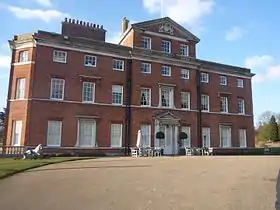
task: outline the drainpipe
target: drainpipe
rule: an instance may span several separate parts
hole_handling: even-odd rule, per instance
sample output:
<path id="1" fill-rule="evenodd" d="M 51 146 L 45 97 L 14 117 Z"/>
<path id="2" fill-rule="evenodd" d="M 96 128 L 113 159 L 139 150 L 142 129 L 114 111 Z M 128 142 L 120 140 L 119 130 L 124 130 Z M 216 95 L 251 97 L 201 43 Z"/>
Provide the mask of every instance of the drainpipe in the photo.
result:
<path id="1" fill-rule="evenodd" d="M 202 66 L 199 66 L 197 70 L 197 107 L 198 111 L 197 114 L 197 136 L 198 142 L 197 140 L 198 147 L 202 147 L 202 134 L 201 136 L 202 130 L 201 124 L 202 120 L 201 103 L 201 83 L 200 81 L 201 73 L 200 69 L 201 71 Z"/>
<path id="2" fill-rule="evenodd" d="M 125 115 L 125 154 L 127 157 L 130 153 L 129 148 L 130 150 L 131 133 L 132 115 L 131 109 L 132 97 L 132 61 L 131 56 L 130 54 L 130 58 L 126 60 L 126 81 L 125 88 L 126 92 Z M 130 53 L 131 55 L 131 52 Z"/>

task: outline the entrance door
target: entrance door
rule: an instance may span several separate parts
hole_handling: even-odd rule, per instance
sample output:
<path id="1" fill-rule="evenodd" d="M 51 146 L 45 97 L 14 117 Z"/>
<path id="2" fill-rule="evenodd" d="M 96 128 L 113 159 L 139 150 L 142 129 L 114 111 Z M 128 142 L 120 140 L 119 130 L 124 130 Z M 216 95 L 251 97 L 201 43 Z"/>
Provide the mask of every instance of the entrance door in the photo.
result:
<path id="1" fill-rule="evenodd" d="M 173 133 L 172 126 L 170 125 L 166 125 L 165 128 L 165 142 L 164 153 L 165 155 L 169 155 L 173 154 Z"/>
<path id="2" fill-rule="evenodd" d="M 12 145 L 15 146 L 19 146 L 21 145 L 21 141 L 22 127 L 22 121 L 14 121 L 13 124 L 13 130 Z"/>
<path id="3" fill-rule="evenodd" d="M 95 121 L 89 120 L 80 120 L 79 123 L 79 146 L 82 147 L 93 147 L 95 146 L 96 132 L 96 125 Z"/>

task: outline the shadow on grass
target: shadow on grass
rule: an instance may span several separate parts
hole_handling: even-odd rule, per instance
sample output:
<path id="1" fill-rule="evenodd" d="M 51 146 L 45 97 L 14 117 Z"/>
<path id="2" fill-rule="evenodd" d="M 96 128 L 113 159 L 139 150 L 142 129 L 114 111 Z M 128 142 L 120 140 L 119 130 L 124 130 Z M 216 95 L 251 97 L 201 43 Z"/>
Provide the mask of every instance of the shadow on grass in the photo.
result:
<path id="1" fill-rule="evenodd" d="M 43 169 L 36 169 L 29 171 L 24 172 L 26 173 L 31 173 L 45 171 L 51 171 L 68 170 L 75 170 L 92 169 L 102 169 L 119 168 L 144 168 L 153 167 L 150 165 L 139 165 L 137 166 L 97 166 L 85 167 L 87 166 L 83 167 L 72 167 L 66 168 L 68 167 L 60 168 Z"/>

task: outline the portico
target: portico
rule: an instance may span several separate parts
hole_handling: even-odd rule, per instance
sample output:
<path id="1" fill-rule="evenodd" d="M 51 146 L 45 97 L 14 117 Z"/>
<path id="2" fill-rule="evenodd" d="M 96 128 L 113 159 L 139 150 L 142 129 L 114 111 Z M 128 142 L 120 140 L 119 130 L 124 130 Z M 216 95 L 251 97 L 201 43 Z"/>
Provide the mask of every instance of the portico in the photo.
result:
<path id="1" fill-rule="evenodd" d="M 178 143 L 180 120 L 178 117 L 169 111 L 155 115 L 154 117 L 155 133 L 154 143 L 155 147 L 161 147 L 163 150 L 164 155 L 174 155 L 178 154 Z M 158 132 L 161 131 L 165 134 L 165 138 L 163 139 L 157 139 L 156 137 L 156 133 Z"/>

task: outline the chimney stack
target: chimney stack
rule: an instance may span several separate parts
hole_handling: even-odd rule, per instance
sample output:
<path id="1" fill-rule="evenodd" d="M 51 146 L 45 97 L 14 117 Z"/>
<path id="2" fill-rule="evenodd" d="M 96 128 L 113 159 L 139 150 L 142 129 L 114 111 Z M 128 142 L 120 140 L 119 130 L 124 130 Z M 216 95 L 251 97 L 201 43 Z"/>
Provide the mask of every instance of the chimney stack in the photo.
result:
<path id="1" fill-rule="evenodd" d="M 122 20 L 122 33 L 124 33 L 127 29 L 129 24 L 129 20 L 125 19 L 127 18 L 125 16 Z"/>

